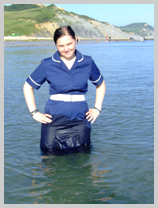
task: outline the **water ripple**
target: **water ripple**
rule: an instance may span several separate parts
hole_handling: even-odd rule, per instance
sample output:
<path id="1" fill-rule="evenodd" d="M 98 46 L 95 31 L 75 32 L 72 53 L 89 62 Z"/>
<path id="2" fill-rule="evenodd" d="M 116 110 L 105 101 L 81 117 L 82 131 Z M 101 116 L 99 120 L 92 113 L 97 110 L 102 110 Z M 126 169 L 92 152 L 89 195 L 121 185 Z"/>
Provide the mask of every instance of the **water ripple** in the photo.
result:
<path id="1" fill-rule="evenodd" d="M 103 43 L 86 42 L 82 44 L 78 44 L 77 47 L 82 53 L 92 56 L 103 74 L 106 84 L 106 95 L 104 100 L 101 114 L 92 126 L 91 136 L 92 146 L 90 151 L 77 152 L 69 154 L 46 156 L 42 155 L 39 147 L 40 137 L 40 124 L 33 120 L 28 111 L 23 94 L 22 88 L 26 79 L 37 66 L 43 58 L 49 57 L 54 53 L 56 49 L 54 45 L 41 45 L 39 50 L 39 46 L 5 47 L 4 53 L 5 57 L 4 62 L 4 86 L 5 90 L 4 99 L 4 192 L 4 200 L 6 204 L 89 204 L 150 204 L 154 204 L 154 41 L 145 41 L 143 42 L 115 42 Z M 44 84 L 39 91 L 35 91 L 35 97 L 38 108 L 42 113 L 45 103 L 49 97 L 48 90 L 48 85 Z M 89 82 L 89 90 L 86 96 L 88 102 L 89 108 L 93 108 L 95 101 L 95 87 Z"/>

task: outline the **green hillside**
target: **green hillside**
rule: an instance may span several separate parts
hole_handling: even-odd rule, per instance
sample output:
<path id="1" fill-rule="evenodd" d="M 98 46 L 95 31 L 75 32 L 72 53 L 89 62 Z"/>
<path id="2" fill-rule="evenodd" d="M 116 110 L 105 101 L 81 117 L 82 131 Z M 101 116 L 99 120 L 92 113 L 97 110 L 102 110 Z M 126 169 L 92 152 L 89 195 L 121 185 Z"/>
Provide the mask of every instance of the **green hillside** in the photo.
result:
<path id="1" fill-rule="evenodd" d="M 35 4 L 13 4 L 9 6 L 4 6 L 4 11 L 19 11 L 29 9 L 35 8 L 39 8 L 39 6 Z"/>
<path id="2" fill-rule="evenodd" d="M 18 34 L 20 36 L 24 35 L 29 36 L 29 35 L 38 34 L 38 28 L 34 25 L 37 24 L 48 22 L 54 22 L 58 23 L 61 21 L 58 17 L 58 14 L 63 13 L 60 9 L 59 9 L 53 4 L 50 5 L 46 7 L 40 7 L 39 5 L 33 4 L 13 4 L 9 6 L 4 6 L 4 36 L 8 36 L 14 33 Z M 85 19 L 86 20 L 93 20 L 93 19 L 85 15 L 77 15 L 80 17 Z M 71 15 L 76 13 L 64 11 L 65 14 Z"/>
<path id="3" fill-rule="evenodd" d="M 139 35 L 143 35 L 142 36 L 146 34 L 146 31 L 154 31 L 154 28 L 149 25 L 146 23 L 134 23 L 124 26 L 119 27 L 119 29 L 120 29 L 125 32 L 133 32 Z"/>
<path id="4" fill-rule="evenodd" d="M 50 21 L 54 21 L 58 22 L 59 20 L 56 16 L 57 13 L 60 12 L 54 5 L 51 5 L 47 7 L 44 7 L 42 8 L 36 5 L 34 5 L 38 7 L 34 8 L 24 9 L 24 7 L 21 7 L 21 10 L 17 12 L 16 9 L 20 9 L 18 5 L 13 7 L 11 7 L 13 5 L 9 6 L 6 7 L 10 7 L 12 8 L 9 8 L 13 11 L 5 11 L 4 14 L 4 36 L 7 36 L 13 34 L 11 33 L 16 33 L 20 35 L 30 35 L 36 33 L 38 33 L 38 29 L 35 27 L 35 23 L 36 24 L 42 23 Z M 32 7 L 34 6 L 33 4 Z"/>

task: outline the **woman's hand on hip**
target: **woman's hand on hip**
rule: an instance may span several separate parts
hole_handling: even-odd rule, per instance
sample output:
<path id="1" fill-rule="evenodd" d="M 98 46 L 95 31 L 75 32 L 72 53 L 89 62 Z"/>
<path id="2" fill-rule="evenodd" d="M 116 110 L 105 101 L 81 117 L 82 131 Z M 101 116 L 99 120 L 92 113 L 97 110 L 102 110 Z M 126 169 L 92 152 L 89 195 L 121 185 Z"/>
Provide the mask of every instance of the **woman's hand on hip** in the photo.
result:
<path id="1" fill-rule="evenodd" d="M 86 114 L 86 119 L 89 119 L 87 120 L 92 122 L 90 123 L 94 123 L 94 122 L 99 115 L 100 113 L 98 110 L 93 108 L 94 109 L 89 109 L 89 110 Z"/>
<path id="2" fill-rule="evenodd" d="M 52 119 L 52 116 L 48 114 L 43 114 L 39 112 L 38 112 L 34 114 L 33 117 L 35 120 L 44 124 L 51 123 L 52 122 L 51 117 Z"/>

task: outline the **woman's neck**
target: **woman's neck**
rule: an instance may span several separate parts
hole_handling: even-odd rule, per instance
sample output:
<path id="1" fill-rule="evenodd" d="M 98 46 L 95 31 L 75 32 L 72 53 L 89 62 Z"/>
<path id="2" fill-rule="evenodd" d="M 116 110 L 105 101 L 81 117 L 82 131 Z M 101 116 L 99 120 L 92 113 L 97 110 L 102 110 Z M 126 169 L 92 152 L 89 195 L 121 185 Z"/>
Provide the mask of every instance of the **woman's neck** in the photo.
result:
<path id="1" fill-rule="evenodd" d="M 69 70 L 71 69 L 75 61 L 76 57 L 75 55 L 71 60 L 68 60 L 63 57 L 60 57 L 65 64 Z"/>
<path id="2" fill-rule="evenodd" d="M 74 57 L 69 58 L 71 59 L 66 59 L 65 57 L 61 56 L 60 57 L 64 62 L 64 60 L 67 61 L 71 61 L 75 59 L 76 57 L 75 53 L 73 56 Z"/>

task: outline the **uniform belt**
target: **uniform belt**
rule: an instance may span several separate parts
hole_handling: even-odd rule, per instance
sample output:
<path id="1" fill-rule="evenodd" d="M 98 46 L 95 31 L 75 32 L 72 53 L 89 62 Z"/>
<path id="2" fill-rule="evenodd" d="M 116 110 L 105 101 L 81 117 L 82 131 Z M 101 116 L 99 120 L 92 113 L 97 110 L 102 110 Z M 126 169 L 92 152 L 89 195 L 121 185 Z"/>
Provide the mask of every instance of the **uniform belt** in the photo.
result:
<path id="1" fill-rule="evenodd" d="M 59 101 L 70 102 L 85 101 L 85 96 L 83 95 L 77 95 L 63 94 L 54 94 L 50 96 L 50 99 L 53 100 Z"/>

